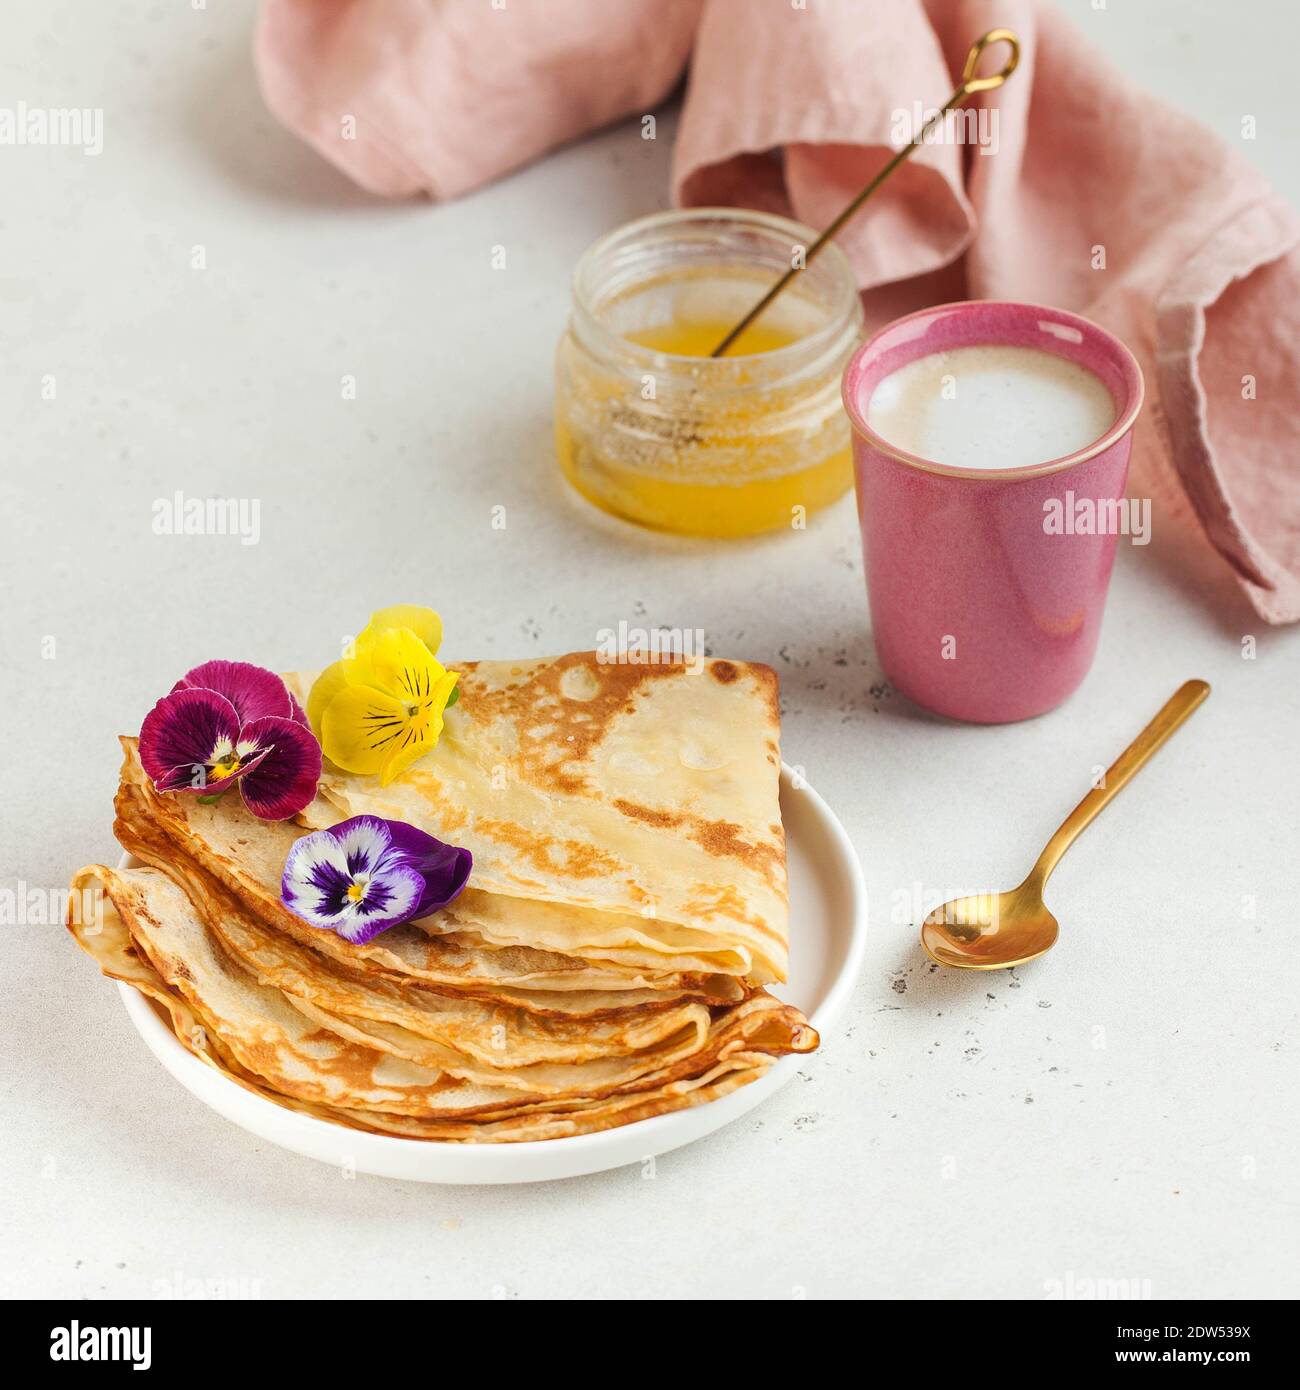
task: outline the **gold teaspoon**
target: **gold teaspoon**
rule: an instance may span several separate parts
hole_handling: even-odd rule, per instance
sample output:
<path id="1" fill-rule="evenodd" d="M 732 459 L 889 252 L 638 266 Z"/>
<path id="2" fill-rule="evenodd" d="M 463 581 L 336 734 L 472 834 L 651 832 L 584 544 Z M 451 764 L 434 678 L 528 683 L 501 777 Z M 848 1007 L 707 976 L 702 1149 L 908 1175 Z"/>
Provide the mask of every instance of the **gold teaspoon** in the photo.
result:
<path id="1" fill-rule="evenodd" d="M 1101 783 L 1082 799 L 1049 841 L 1024 882 L 1009 892 L 977 894 L 952 900 L 930 913 L 921 926 L 920 940 L 928 956 L 941 965 L 980 970 L 1002 969 L 1020 965 L 1045 953 L 1056 943 L 1059 925 L 1044 903 L 1043 892 L 1047 879 L 1074 840 L 1206 698 L 1211 688 L 1203 679 L 1186 681 L 1107 771 Z"/>

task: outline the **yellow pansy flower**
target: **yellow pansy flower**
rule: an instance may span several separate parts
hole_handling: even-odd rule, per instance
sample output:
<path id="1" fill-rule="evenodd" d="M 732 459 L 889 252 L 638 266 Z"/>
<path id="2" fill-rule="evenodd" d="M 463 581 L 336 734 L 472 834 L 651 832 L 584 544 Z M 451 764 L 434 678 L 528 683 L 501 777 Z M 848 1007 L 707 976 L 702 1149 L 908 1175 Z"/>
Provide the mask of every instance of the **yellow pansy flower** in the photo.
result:
<path id="1" fill-rule="evenodd" d="M 320 740 L 325 757 L 345 771 L 379 777 L 381 785 L 387 785 L 435 746 L 443 730 L 445 709 L 457 699 L 459 673 L 446 670 L 434 655 L 442 637 L 441 620 L 432 610 L 411 605 L 399 605 L 376 612 L 353 645 L 350 655 L 326 669 L 312 686 L 307 705 L 308 719 Z"/>

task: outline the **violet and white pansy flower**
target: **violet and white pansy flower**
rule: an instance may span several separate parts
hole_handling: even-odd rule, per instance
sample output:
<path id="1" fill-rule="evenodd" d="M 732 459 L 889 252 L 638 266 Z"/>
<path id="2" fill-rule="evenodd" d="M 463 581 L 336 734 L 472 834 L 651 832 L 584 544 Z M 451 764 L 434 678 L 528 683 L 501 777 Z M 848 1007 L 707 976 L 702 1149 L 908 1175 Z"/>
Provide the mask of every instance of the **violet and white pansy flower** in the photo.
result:
<path id="1" fill-rule="evenodd" d="M 140 761 L 158 791 L 187 791 L 214 798 L 238 782 L 243 802 L 252 814 L 266 820 L 288 819 L 312 801 L 321 772 L 321 749 L 303 711 L 279 675 L 248 663 L 214 660 L 193 668 L 154 706 L 141 727 L 139 742 Z"/>
<path id="2" fill-rule="evenodd" d="M 354 944 L 363 944 L 389 928 L 425 916 L 452 901 L 464 889 L 473 863 L 469 849 L 450 845 L 404 822 L 362 815 L 298 839 L 287 855 L 281 886 L 281 899 L 292 911 L 313 926 L 332 931 Z"/>

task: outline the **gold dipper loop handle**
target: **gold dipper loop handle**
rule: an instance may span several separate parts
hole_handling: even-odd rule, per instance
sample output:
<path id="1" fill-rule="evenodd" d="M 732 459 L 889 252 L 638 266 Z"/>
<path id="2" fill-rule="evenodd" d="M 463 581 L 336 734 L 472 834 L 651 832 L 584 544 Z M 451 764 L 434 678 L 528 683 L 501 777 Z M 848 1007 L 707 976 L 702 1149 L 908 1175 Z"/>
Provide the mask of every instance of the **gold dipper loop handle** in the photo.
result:
<path id="1" fill-rule="evenodd" d="M 954 93 L 950 105 L 972 94 L 996 89 L 1005 83 L 1018 66 L 1020 55 L 1020 42 L 1014 31 L 1004 28 L 997 28 L 989 31 L 979 38 L 969 51 L 963 70 L 961 83 Z M 981 78 L 974 76 L 981 57 L 986 48 L 997 42 L 1006 42 L 1010 47 L 1010 54 L 1002 69 L 996 73 Z"/>
<path id="2" fill-rule="evenodd" d="M 1209 695 L 1210 687 L 1204 680 L 1189 680 L 1179 688 L 1144 729 L 1107 770 L 1101 786 L 1093 788 L 1074 809 L 1048 842 L 1026 881 L 1041 888 L 1065 852 L 1079 835 Z"/>
<path id="3" fill-rule="evenodd" d="M 1019 63 L 1020 47 L 1018 36 L 1010 29 L 998 28 L 989 31 L 979 38 L 968 53 L 960 83 L 942 107 L 932 113 L 912 140 L 902 146 L 887 163 L 838 215 L 805 252 L 802 265 L 787 270 L 709 354 L 711 358 L 721 357 L 749 326 L 788 285 L 802 269 L 810 265 L 826 243 L 855 215 L 871 196 L 914 151 L 931 129 L 948 112 L 972 95 L 998 88 L 1011 76 Z M 1010 44 L 1010 55 L 1000 72 L 981 78 L 974 75 L 980 59 L 986 48 L 997 41 Z"/>

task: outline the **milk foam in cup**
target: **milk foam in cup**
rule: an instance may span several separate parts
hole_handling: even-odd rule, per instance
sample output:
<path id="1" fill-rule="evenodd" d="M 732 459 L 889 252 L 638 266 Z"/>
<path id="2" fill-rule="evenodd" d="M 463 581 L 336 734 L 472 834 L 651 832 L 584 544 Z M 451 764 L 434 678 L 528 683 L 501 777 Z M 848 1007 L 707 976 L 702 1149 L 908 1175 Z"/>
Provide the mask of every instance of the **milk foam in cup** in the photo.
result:
<path id="1" fill-rule="evenodd" d="M 977 722 L 1003 722 L 1039 715 L 1059 705 L 1084 680 L 1096 648 L 1119 532 L 1107 524 L 1061 526 L 1061 517 L 1113 518 L 1123 503 L 1133 430 L 1143 399 L 1142 373 L 1131 352 L 1107 330 L 1067 311 L 1029 304 L 971 300 L 928 309 L 883 327 L 855 353 L 844 372 L 843 401 L 852 426 L 856 489 L 874 644 L 883 671 L 897 691 L 940 715 Z"/>
<path id="2" fill-rule="evenodd" d="M 867 406 L 867 423 L 885 440 L 913 456 L 960 468 L 1018 468 L 1067 456 L 1101 438 L 1115 421 L 1115 404 L 1107 387 L 1095 373 L 1065 358 L 1030 347 L 1002 344 L 984 344 L 954 348 L 930 354 L 899 368 L 876 384 Z"/>

